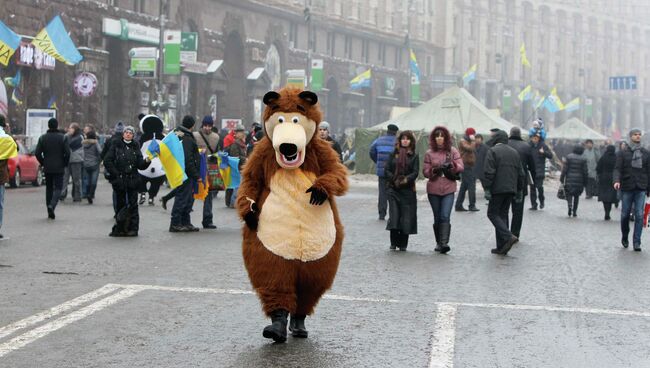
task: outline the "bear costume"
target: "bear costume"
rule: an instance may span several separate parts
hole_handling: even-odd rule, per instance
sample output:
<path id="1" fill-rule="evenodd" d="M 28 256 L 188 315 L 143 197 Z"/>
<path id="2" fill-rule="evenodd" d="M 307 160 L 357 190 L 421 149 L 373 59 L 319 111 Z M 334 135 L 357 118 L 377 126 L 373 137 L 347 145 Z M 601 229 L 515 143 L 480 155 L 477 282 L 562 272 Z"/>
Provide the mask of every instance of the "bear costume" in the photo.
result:
<path id="1" fill-rule="evenodd" d="M 317 137 L 317 129 L 322 117 L 316 93 L 287 86 L 278 92 L 270 91 L 264 97 L 265 108 L 263 115 L 265 137 L 259 141 L 244 167 L 237 200 L 238 215 L 246 222 L 243 228 L 243 259 L 252 285 L 261 301 L 264 312 L 272 320 L 272 324 L 264 328 L 263 336 L 280 343 L 287 340 L 287 315 L 291 315 L 290 330 L 293 337 L 308 337 L 304 322 L 306 316 L 311 314 L 322 295 L 331 287 L 338 267 L 343 239 L 343 227 L 340 221 L 334 197 L 344 195 L 348 188 L 347 172 L 329 143 Z"/>

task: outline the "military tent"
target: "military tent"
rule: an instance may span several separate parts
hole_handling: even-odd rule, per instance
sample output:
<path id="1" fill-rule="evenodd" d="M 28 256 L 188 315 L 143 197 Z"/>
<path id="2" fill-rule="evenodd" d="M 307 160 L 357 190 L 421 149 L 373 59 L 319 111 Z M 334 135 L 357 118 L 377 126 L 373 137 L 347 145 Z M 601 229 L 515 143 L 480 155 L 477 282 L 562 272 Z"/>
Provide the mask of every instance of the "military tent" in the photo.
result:
<path id="1" fill-rule="evenodd" d="M 580 119 L 573 117 L 558 127 L 548 131 L 547 134 L 547 139 L 558 139 L 581 140 L 590 139 L 596 141 L 603 141 L 607 139 L 607 137 L 597 132 L 586 125 Z"/>

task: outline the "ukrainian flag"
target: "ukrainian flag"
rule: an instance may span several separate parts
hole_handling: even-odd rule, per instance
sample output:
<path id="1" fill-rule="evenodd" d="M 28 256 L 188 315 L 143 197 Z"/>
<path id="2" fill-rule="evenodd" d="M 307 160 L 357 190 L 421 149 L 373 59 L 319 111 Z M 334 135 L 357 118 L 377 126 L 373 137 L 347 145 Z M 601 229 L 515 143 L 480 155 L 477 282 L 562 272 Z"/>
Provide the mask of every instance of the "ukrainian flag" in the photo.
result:
<path id="1" fill-rule="evenodd" d="M 58 109 L 56 102 L 56 100 L 54 96 L 51 96 L 48 102 L 47 107 L 50 109 Z"/>
<path id="2" fill-rule="evenodd" d="M 569 102 L 564 106 L 564 110 L 568 112 L 570 112 L 575 111 L 580 109 L 580 98 L 578 97 Z"/>
<path id="3" fill-rule="evenodd" d="M 525 43 L 522 43 L 520 47 L 521 64 L 529 68 L 531 68 L 531 65 L 527 57 L 527 55 L 525 47 Z"/>
<path id="4" fill-rule="evenodd" d="M 72 41 L 68 34 L 60 17 L 57 14 L 50 22 L 34 39 L 32 42 L 40 50 L 56 59 L 69 65 L 74 65 L 80 62 L 83 58 Z"/>
<path id="5" fill-rule="evenodd" d="M 147 154 L 150 159 L 158 156 L 165 171 L 166 176 L 171 188 L 175 188 L 181 185 L 187 179 L 187 175 L 185 173 L 185 162 L 184 153 L 181 141 L 175 133 L 168 134 L 159 144 L 154 138 L 151 142 L 147 150 Z"/>
<path id="6" fill-rule="evenodd" d="M 410 63 L 409 61 L 412 76 L 416 77 L 415 78 L 412 82 L 414 84 L 419 84 L 420 78 L 420 72 L 419 67 L 417 63 L 416 56 L 412 49 L 410 51 Z"/>
<path id="7" fill-rule="evenodd" d="M 199 180 L 195 189 L 194 198 L 200 200 L 204 200 L 207 196 L 209 192 L 209 186 L 207 182 L 208 173 L 207 166 L 207 159 L 205 150 L 200 153 L 200 161 Z"/>
<path id="8" fill-rule="evenodd" d="M 475 64 L 464 74 L 463 78 L 463 82 L 465 86 L 466 85 L 476 78 L 477 64 Z"/>
<path id="9" fill-rule="evenodd" d="M 7 66 L 11 57 L 19 46 L 21 38 L 1 21 L 0 22 L 0 64 Z"/>
<path id="10" fill-rule="evenodd" d="M 547 97 L 544 102 L 544 106 L 549 112 L 554 113 L 560 111 L 564 109 L 564 105 L 561 100 L 559 96 L 558 97 L 556 88 L 553 88 L 551 92 Z"/>
<path id="11" fill-rule="evenodd" d="M 529 85 L 523 89 L 519 94 L 518 97 L 520 101 L 527 101 L 531 99 L 533 97 L 532 92 L 532 87 L 533 86 Z"/>
<path id="12" fill-rule="evenodd" d="M 368 69 L 354 78 L 349 82 L 350 84 L 350 88 L 354 90 L 354 89 L 369 88 L 371 87 L 372 78 L 371 69 Z"/>
<path id="13" fill-rule="evenodd" d="M 0 160 L 6 160 L 17 156 L 17 146 L 13 138 L 6 133 L 4 131 L 1 127 L 0 130 Z"/>

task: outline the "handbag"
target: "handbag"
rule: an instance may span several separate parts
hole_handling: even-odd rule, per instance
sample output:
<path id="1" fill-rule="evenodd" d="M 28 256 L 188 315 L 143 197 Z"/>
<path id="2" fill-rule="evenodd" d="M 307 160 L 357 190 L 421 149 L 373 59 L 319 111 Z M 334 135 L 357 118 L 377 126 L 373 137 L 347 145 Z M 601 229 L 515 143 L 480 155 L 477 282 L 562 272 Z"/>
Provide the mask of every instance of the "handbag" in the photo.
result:
<path id="1" fill-rule="evenodd" d="M 207 182 L 209 191 L 215 191 L 226 190 L 223 178 L 219 169 L 218 159 L 214 156 L 215 153 L 210 146 L 208 141 L 202 132 L 198 132 L 204 141 L 210 153 L 207 160 Z"/>
<path id="2" fill-rule="evenodd" d="M 442 176 L 443 176 L 449 180 L 455 181 L 460 180 L 460 174 L 456 173 L 453 173 L 453 164 L 451 164 L 451 154 L 447 152 L 447 159 L 448 161 L 444 164 L 449 163 L 448 167 L 443 167 L 441 170 Z"/>
<path id="3" fill-rule="evenodd" d="M 566 194 L 564 186 L 564 183 L 561 182 L 559 187 L 558 190 L 557 194 L 557 198 L 562 200 L 566 200 Z"/>

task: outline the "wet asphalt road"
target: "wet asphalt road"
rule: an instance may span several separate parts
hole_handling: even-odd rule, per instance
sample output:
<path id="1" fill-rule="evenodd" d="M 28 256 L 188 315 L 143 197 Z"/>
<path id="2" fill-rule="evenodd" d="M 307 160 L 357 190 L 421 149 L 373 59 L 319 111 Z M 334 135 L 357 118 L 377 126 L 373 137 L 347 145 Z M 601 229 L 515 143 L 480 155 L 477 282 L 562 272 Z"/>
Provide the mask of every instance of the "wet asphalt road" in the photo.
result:
<path id="1" fill-rule="evenodd" d="M 233 210 L 224 208 L 222 196 L 215 200 L 215 217 L 218 229 L 189 234 L 168 234 L 169 214 L 158 205 L 141 207 L 141 233 L 137 239 L 115 239 L 107 237 L 112 223 L 109 187 L 102 180 L 96 205 L 64 203 L 57 209 L 57 221 L 46 220 L 43 188 L 24 187 L 7 191 L 2 234 L 11 238 L 0 242 L 0 367 L 429 367 L 650 367 L 650 247 L 639 253 L 619 247 L 619 222 L 603 222 L 602 206 L 594 200 L 581 200 L 578 219 L 566 218 L 565 203 L 556 199 L 550 182 L 546 209 L 525 214 L 521 240 L 506 258 L 490 254 L 495 235 L 487 219 L 485 201 L 479 200 L 480 213 L 452 213 L 451 252 L 445 256 L 433 253 L 432 214 L 420 185 L 419 234 L 411 237 L 408 252 L 390 252 L 385 223 L 377 220 L 375 183 L 356 180 L 349 194 L 338 202 L 347 233 L 339 271 L 330 298 L 321 301 L 314 316 L 306 319 L 311 338 L 275 345 L 260 336 L 267 322 L 251 289 L 241 259 L 240 224 Z M 109 292 L 89 299 L 42 320 L 13 324 L 108 285 L 117 284 Z M 441 303 L 451 303 L 455 318 L 441 317 Z M 201 203 L 195 203 L 194 224 L 200 224 Z"/>

